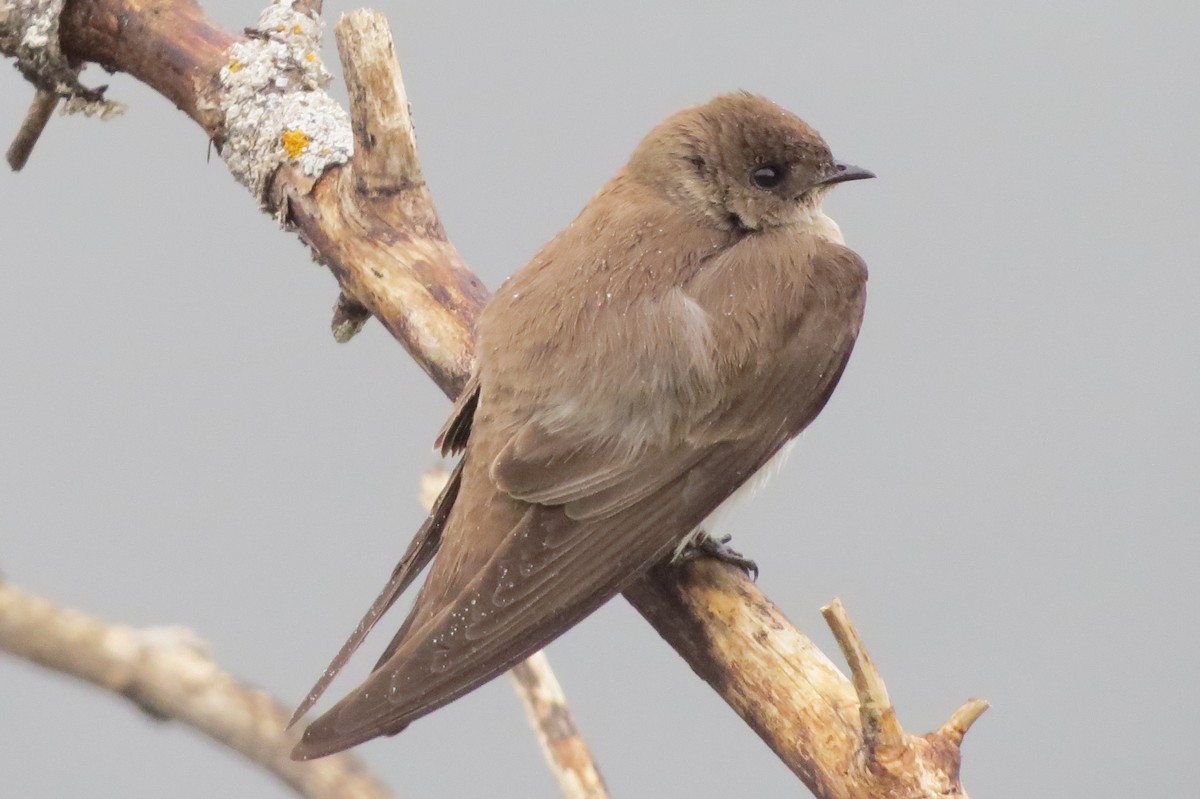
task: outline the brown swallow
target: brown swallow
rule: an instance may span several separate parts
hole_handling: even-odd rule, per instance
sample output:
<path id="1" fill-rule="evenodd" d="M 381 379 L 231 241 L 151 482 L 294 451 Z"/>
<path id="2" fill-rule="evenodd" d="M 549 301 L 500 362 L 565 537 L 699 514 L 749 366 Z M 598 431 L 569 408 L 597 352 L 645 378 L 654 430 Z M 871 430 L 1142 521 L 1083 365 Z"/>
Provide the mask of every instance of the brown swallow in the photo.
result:
<path id="1" fill-rule="evenodd" d="M 464 453 L 449 482 L 382 594 L 297 712 L 306 712 L 385 610 L 432 558 L 433 565 L 411 611 L 367 680 L 308 727 L 292 755 L 303 760 L 336 752 L 377 736 L 397 733 L 408 724 L 495 677 L 551 641 L 689 541 L 707 517 L 812 421 L 828 400 L 847 363 L 862 321 L 867 271 L 862 259 L 844 245 L 838 226 L 822 212 L 822 199 L 833 184 L 874 175 L 835 160 L 820 135 L 797 117 L 764 98 L 738 92 L 677 113 L 656 127 L 574 221 L 495 294 L 479 317 L 474 373 L 437 440 L 442 453 Z"/>

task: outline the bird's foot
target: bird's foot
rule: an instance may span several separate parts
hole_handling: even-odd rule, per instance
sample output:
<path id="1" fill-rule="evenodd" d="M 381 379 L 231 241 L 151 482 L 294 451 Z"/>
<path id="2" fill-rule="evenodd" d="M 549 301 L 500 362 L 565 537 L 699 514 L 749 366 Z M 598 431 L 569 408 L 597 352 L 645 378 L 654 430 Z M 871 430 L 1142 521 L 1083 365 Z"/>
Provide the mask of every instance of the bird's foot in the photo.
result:
<path id="1" fill-rule="evenodd" d="M 678 561 L 688 561 L 703 557 L 713 558 L 722 562 L 733 566 L 745 572 L 752 580 L 757 581 L 759 574 L 759 569 L 756 562 L 728 546 L 731 536 L 727 535 L 717 538 L 710 536 L 707 532 L 701 531 L 696 537 L 683 548 L 678 557 Z"/>

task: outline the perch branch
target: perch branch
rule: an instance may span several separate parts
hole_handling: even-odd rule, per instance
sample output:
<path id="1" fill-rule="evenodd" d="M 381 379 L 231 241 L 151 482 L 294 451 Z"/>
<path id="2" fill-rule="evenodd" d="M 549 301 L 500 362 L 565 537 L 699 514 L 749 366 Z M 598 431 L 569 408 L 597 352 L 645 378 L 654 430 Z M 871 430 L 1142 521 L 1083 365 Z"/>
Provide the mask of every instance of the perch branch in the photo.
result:
<path id="1" fill-rule="evenodd" d="M 124 697 L 155 719 L 179 721 L 254 762 L 309 799 L 386 799 L 393 795 L 351 755 L 341 754 L 305 763 L 290 760 L 290 752 L 298 737 L 298 731 L 284 732 L 289 711 L 261 690 L 247 686 L 220 669 L 194 634 L 183 628 L 136 629 L 114 625 L 53 604 L 9 584 L 0 581 L 0 650 L 84 681 Z"/>
<path id="2" fill-rule="evenodd" d="M 256 196 L 306 241 L 337 278 L 352 319 L 362 317 L 359 306 L 378 318 L 448 395 L 455 396 L 468 376 L 474 322 L 487 294 L 447 239 L 419 171 L 400 76 L 383 16 L 360 10 L 338 24 L 338 43 L 346 70 L 356 155 L 345 164 L 329 159 L 319 171 L 310 168 L 307 130 L 334 130 L 337 120 L 298 117 L 263 140 L 275 148 L 264 155 L 279 163 Z M 902 733 L 885 720 L 882 681 L 862 696 L 741 572 L 712 562 L 700 561 L 677 567 L 660 566 L 626 592 L 626 596 L 668 642 L 723 697 L 820 799 L 885 796 L 898 799 L 966 796 L 958 779 L 960 737 L 984 706 L 969 702 L 939 730 L 924 737 Z M 205 127 L 238 178 L 255 187 L 239 170 L 238 104 L 229 102 L 230 52 L 245 42 L 215 28 L 190 0 L 72 0 L 62 21 L 62 48 L 76 61 L 90 61 L 134 74 L 164 94 Z M 285 62 L 260 91 L 270 93 L 307 67 Z M 862 723 L 879 717 L 872 748 L 866 745 Z M 376 135 L 389 139 L 395 151 L 372 152 Z M 287 90 L 320 93 L 320 88 L 292 80 Z M 255 38 L 270 39 L 278 34 L 261 23 Z M 263 17 L 292 8 L 279 1 Z M 875 705 L 860 712 L 860 699 Z"/>
<path id="3" fill-rule="evenodd" d="M 956 712 L 940 730 L 921 737 L 901 731 L 883 683 L 839 600 L 823 610 L 849 661 L 854 682 L 848 681 L 831 662 L 740 570 L 714 561 L 697 560 L 678 567 L 660 566 L 624 594 L 628 600 L 820 799 L 931 799 L 935 797 L 967 797 L 959 779 L 961 731 L 970 707 L 975 719 L 988 705 L 975 699 Z M 874 724 L 883 731 L 870 743 L 863 725 Z"/>

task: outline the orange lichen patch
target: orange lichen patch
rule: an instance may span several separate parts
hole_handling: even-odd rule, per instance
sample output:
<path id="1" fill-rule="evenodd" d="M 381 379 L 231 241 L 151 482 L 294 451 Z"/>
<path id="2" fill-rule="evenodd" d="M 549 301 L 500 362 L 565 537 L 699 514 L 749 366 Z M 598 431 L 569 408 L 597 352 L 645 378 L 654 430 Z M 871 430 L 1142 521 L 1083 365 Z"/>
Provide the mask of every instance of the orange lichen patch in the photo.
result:
<path id="1" fill-rule="evenodd" d="M 238 72 L 244 67 L 241 63 L 236 60 L 231 60 L 228 66 L 230 72 Z"/>
<path id="2" fill-rule="evenodd" d="M 297 34 L 295 35 L 300 35 L 304 33 L 303 28 L 299 24 L 295 24 L 292 29 L 292 33 Z"/>
<path id="3" fill-rule="evenodd" d="M 308 52 L 305 56 L 306 60 L 310 62 L 317 62 L 318 58 L 317 54 L 313 52 Z"/>
<path id="4" fill-rule="evenodd" d="M 299 129 L 291 129 L 283 133 L 281 138 L 283 147 L 288 156 L 294 159 L 299 157 L 311 142 L 311 138 L 303 131 Z"/>

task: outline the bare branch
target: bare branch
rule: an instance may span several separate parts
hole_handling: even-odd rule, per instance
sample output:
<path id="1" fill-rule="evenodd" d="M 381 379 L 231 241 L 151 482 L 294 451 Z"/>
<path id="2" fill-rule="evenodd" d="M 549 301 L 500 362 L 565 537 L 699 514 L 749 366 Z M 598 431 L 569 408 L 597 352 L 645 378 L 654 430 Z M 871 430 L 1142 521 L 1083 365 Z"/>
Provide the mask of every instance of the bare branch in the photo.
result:
<path id="1" fill-rule="evenodd" d="M 858 697 L 863 743 L 868 750 L 874 751 L 880 746 L 896 746 L 902 742 L 903 733 L 898 722 L 884 682 L 869 654 L 861 637 L 851 621 L 840 599 L 836 598 L 830 604 L 822 608 L 822 612 L 850 668 L 854 687 Z"/>
<path id="2" fill-rule="evenodd" d="M 289 711 L 264 691 L 245 685 L 219 668 L 196 635 L 183 628 L 136 629 L 115 625 L 59 606 L 0 581 L 0 650 L 51 669 L 83 680 L 129 700 L 155 719 L 179 721 L 261 766 L 303 796 L 312 799 L 387 799 L 393 795 L 352 755 L 344 754 L 304 763 L 291 760 L 290 751 L 298 739 L 298 732 L 284 732 Z"/>
<path id="3" fill-rule="evenodd" d="M 857 690 L 819 649 L 783 615 L 739 569 L 711 560 L 696 560 L 679 567 L 660 566 L 624 594 L 634 606 L 820 799 L 926 799 L 967 796 L 959 779 L 961 735 L 957 740 L 945 732 L 955 719 L 928 736 L 910 735 L 900 728 L 878 672 L 869 665 L 874 677 L 863 676 L 864 694 L 871 708 L 865 708 Z M 860 637 L 837 602 L 835 634 L 855 642 L 850 648 L 860 667 L 871 662 Z M 863 725 L 888 717 L 870 746 Z"/>
<path id="4" fill-rule="evenodd" d="M 881 761 L 911 747 L 910 738 L 900 726 L 883 680 L 840 599 L 836 598 L 821 610 L 850 667 L 854 686 L 858 697 L 864 751 L 869 761 Z M 939 743 L 956 751 L 970 727 L 989 707 L 989 703 L 980 699 L 971 699 L 955 711 L 939 730 L 926 736 L 924 740 Z"/>
<path id="5" fill-rule="evenodd" d="M 27 161 L 59 102 L 58 94 L 44 89 L 38 89 L 24 120 L 6 154 L 6 159 L 12 171 L 20 171 L 25 165 Z"/>
<path id="6" fill-rule="evenodd" d="M 943 737 L 954 745 L 960 744 L 966 733 L 980 716 L 989 709 L 990 705 L 986 700 L 978 699 L 970 699 L 956 710 L 937 732 Z"/>
<path id="7" fill-rule="evenodd" d="M 828 658 L 781 613 L 741 571 L 709 559 L 700 559 L 675 568 L 657 567 L 650 576 L 625 592 L 626 598 L 686 660 L 819 798 L 852 796 L 847 774 L 860 742 L 856 697 L 852 687 Z"/>
<path id="8" fill-rule="evenodd" d="M 390 193 L 423 183 L 416 147 L 415 135 L 399 65 L 396 59 L 386 18 L 377 12 L 361 9 L 347 14 L 338 22 L 335 32 L 338 49 L 342 59 L 344 78 L 350 99 L 355 145 L 354 171 L 357 189 L 368 194 Z"/>
<path id="9" fill-rule="evenodd" d="M 590 751 L 577 727 L 563 691 L 554 674 L 544 653 L 539 651 L 510 671 L 518 693 L 524 704 L 528 718 L 536 733 L 547 763 L 565 799 L 608 799 L 608 792 Z"/>
<path id="10" fill-rule="evenodd" d="M 335 28 L 350 98 L 355 157 L 348 168 L 331 170 L 308 191 L 293 178 L 294 170 L 285 169 L 277 176 L 275 194 L 289 219 L 338 278 L 343 293 L 380 319 L 442 388 L 453 397 L 461 388 L 469 371 L 474 322 L 488 294 L 447 239 L 419 167 L 412 121 L 386 21 L 378 12 L 358 11 L 343 17 Z"/>

